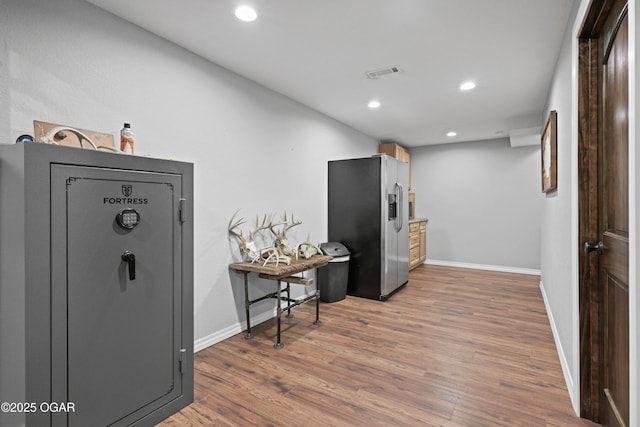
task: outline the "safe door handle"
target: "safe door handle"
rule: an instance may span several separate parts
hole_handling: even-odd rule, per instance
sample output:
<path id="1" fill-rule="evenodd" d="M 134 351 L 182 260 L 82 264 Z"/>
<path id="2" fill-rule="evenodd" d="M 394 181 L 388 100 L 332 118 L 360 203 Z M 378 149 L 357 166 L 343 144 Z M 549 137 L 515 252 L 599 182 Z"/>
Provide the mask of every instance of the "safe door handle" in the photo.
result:
<path id="1" fill-rule="evenodd" d="M 122 261 L 126 261 L 128 265 L 129 277 L 130 280 L 135 280 L 135 254 L 129 251 L 125 251 L 121 256 Z"/>

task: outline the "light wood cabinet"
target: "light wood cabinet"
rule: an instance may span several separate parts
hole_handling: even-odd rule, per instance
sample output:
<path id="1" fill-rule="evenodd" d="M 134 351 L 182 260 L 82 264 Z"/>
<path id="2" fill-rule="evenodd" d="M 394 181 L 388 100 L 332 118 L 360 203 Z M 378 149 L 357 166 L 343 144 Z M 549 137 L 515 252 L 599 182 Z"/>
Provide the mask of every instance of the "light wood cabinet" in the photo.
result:
<path id="1" fill-rule="evenodd" d="M 426 258 L 426 231 L 427 221 L 421 221 L 420 224 L 420 259 L 422 263 Z"/>
<path id="2" fill-rule="evenodd" d="M 380 143 L 378 149 L 378 153 L 383 153 L 402 161 L 408 164 L 409 175 L 408 182 L 408 186 L 411 190 L 411 155 L 409 151 L 401 145 L 394 143 Z"/>
<path id="3" fill-rule="evenodd" d="M 412 270 L 422 264 L 426 258 L 426 233 L 427 219 L 421 219 L 410 222 L 409 227 L 409 270 Z"/>

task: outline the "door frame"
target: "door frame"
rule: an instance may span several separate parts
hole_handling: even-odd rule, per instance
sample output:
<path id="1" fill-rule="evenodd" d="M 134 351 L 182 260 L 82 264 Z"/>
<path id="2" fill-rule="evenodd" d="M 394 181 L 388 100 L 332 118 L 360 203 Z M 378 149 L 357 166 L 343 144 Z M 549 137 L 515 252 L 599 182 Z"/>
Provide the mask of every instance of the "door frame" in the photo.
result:
<path id="1" fill-rule="evenodd" d="M 576 279 L 576 296 L 579 306 L 575 325 L 576 337 L 575 377 L 579 381 L 570 381 L 570 392 L 573 396 L 574 408 L 582 416 L 588 417 L 600 409 L 592 407 L 594 382 L 599 380 L 589 360 L 592 352 L 600 351 L 598 344 L 590 341 L 586 335 L 587 330 L 593 332 L 598 328 L 598 313 L 593 313 L 593 304 L 598 304 L 593 299 L 591 282 L 583 270 L 598 262 L 583 257 L 582 243 L 590 237 L 590 223 L 594 220 L 581 209 L 594 201 L 584 195 L 590 188 L 587 169 L 593 162 L 592 144 L 595 130 L 588 127 L 587 116 L 592 113 L 580 90 L 592 84 L 583 72 L 593 66 L 584 54 L 585 42 L 580 41 L 581 30 L 592 17 L 589 12 L 593 8 L 599 8 L 607 0 L 580 0 L 578 11 L 572 30 L 572 54 L 573 84 L 572 115 L 574 190 L 576 245 L 574 272 Z M 637 336 L 640 326 L 640 296 L 637 285 L 640 274 L 640 252 L 638 245 L 640 238 L 640 222 L 638 218 L 640 211 L 640 198 L 637 194 L 640 184 L 640 155 L 636 128 L 638 121 L 637 101 L 640 97 L 640 82 L 635 59 L 640 57 L 640 44 L 636 43 L 640 25 L 640 15 L 637 8 L 639 0 L 628 0 L 629 35 L 629 230 L 629 334 L 629 373 L 630 425 L 637 425 L 640 420 L 640 384 L 638 376 L 640 372 L 640 341 Z"/>
<path id="2" fill-rule="evenodd" d="M 599 102 L 593 102 L 592 97 L 598 97 L 598 60 L 590 55 L 590 51 L 597 48 L 597 40 L 578 37 L 578 48 L 577 58 L 578 66 L 578 157 L 577 171 L 578 199 L 578 240 L 579 320 L 579 365 L 580 373 L 579 390 L 580 396 L 579 413 L 581 417 L 599 421 L 600 409 L 599 389 L 601 373 L 599 368 L 602 355 L 602 341 L 596 338 L 601 336 L 600 295 L 598 291 L 598 270 L 600 257 L 587 256 L 581 248 L 581 243 L 598 241 L 598 215 L 593 213 L 598 209 L 597 148 L 599 128 L 591 123 L 598 124 Z"/>

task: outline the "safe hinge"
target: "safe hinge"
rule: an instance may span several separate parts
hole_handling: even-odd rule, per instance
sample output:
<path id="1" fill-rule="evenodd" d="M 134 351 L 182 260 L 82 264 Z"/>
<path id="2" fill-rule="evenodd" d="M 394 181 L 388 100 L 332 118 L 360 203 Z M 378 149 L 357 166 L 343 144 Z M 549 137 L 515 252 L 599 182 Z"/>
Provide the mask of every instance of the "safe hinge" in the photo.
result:
<path id="1" fill-rule="evenodd" d="M 187 362 L 185 361 L 186 355 L 186 349 L 180 349 L 179 354 L 179 371 L 182 375 L 184 372 L 184 364 Z"/>
<path id="2" fill-rule="evenodd" d="M 186 199 L 184 198 L 180 198 L 179 201 L 179 219 L 181 223 L 183 223 L 187 221 L 187 206 Z"/>

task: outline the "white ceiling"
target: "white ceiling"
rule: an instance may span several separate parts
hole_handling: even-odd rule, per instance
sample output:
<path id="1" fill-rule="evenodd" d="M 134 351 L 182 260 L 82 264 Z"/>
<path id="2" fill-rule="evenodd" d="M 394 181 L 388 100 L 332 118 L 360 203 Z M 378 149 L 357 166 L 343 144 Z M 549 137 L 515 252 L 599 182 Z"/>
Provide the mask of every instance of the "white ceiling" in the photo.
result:
<path id="1" fill-rule="evenodd" d="M 380 140 L 393 140 L 410 147 L 433 144 L 506 137 L 510 131 L 542 126 L 542 112 L 573 0 L 178 0 L 87 0 L 92 3 L 222 66 L 261 84 Z M 234 18 L 234 8 L 240 4 L 249 4 L 257 9 L 258 19 L 250 24 Z M 393 65 L 399 66 L 404 72 L 373 80 L 366 77 L 364 72 Z M 478 85 L 473 91 L 463 92 L 457 88 L 464 80 L 474 80 Z M 378 110 L 369 110 L 366 103 L 375 98 L 383 104 Z M 445 136 L 450 130 L 458 133 L 454 138 Z"/>

